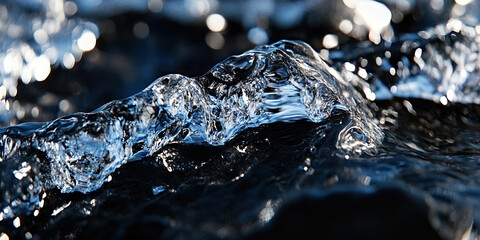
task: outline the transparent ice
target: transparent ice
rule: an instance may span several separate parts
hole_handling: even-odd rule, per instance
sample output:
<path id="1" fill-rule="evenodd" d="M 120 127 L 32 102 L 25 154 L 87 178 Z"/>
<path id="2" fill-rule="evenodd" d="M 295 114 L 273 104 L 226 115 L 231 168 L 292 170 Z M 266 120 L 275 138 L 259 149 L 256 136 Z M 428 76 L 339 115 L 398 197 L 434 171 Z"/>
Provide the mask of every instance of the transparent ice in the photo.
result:
<path id="1" fill-rule="evenodd" d="M 98 189 L 115 169 L 128 161 L 138 160 L 153 154 L 169 143 L 184 143 L 221 145 L 235 137 L 241 130 L 280 121 L 286 122 L 304 119 L 314 122 L 322 122 L 335 112 L 341 112 L 349 116 L 350 120 L 338 138 L 337 148 L 353 153 L 372 152 L 384 137 L 365 101 L 351 84 L 341 79 L 337 73 L 321 60 L 315 51 L 303 42 L 281 41 L 271 45 L 265 45 L 237 56 L 233 56 L 218 64 L 203 76 L 191 78 L 175 74 L 165 76 L 158 79 L 143 91 L 129 98 L 111 102 L 92 112 L 72 114 L 47 123 L 31 123 L 0 129 L 0 168 L 2 203 L 5 216 L 11 216 L 15 213 L 30 211 L 43 204 L 39 197 L 45 189 L 59 189 L 64 193 L 77 191 L 87 193 Z"/>

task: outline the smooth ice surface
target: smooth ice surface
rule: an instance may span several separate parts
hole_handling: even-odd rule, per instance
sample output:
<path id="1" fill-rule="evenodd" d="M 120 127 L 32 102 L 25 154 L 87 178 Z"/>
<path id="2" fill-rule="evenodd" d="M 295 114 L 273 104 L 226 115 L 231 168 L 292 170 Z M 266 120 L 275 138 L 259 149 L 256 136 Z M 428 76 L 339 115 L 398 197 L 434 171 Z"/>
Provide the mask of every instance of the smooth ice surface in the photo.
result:
<path id="1" fill-rule="evenodd" d="M 348 115 L 349 122 L 339 135 L 336 147 L 352 153 L 373 152 L 384 137 L 364 100 L 351 84 L 342 80 L 337 72 L 327 66 L 309 46 L 303 42 L 281 41 L 274 44 L 262 46 L 238 56 L 233 56 L 218 64 L 203 76 L 191 78 L 175 74 L 165 76 L 158 79 L 143 91 L 129 98 L 111 102 L 90 113 L 79 113 L 66 116 L 51 122 L 26 124 L 0 129 L 0 171 L 3 214 L 9 218 L 20 212 L 33 210 L 43 204 L 39 197 L 45 189 L 58 188 L 64 193 L 77 191 L 85 193 L 98 189 L 115 169 L 128 161 L 138 160 L 151 155 L 169 143 L 183 143 L 221 145 L 232 139 L 242 130 L 280 121 L 287 122 L 304 119 L 314 122 L 321 122 L 334 114 Z"/>

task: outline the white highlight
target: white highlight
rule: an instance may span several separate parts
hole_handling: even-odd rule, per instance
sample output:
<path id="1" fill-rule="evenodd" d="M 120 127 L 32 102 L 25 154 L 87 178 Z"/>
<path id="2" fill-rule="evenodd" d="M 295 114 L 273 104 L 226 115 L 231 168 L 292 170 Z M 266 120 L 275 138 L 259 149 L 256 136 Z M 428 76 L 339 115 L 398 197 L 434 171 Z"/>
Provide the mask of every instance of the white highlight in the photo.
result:
<path id="1" fill-rule="evenodd" d="M 353 29 L 353 25 L 351 21 L 346 19 L 344 19 L 340 22 L 339 26 L 339 30 L 346 34 L 349 34 Z"/>
<path id="2" fill-rule="evenodd" d="M 222 15 L 218 14 L 212 14 L 208 16 L 206 20 L 207 27 L 208 27 L 210 31 L 215 32 L 220 32 L 226 29 L 226 21 L 224 17 Z"/>
<path id="3" fill-rule="evenodd" d="M 96 43 L 96 37 L 92 32 L 88 30 L 84 30 L 82 34 L 78 40 L 77 39 L 77 44 L 79 48 L 83 51 L 89 51 L 93 49 L 95 47 Z"/>
<path id="4" fill-rule="evenodd" d="M 473 0 L 455 0 L 455 2 L 459 5 L 464 6 L 471 3 Z"/>
<path id="5" fill-rule="evenodd" d="M 378 34 L 382 32 L 382 30 L 390 24 L 392 18 L 392 14 L 388 8 L 383 4 L 376 1 L 368 0 L 359 0 L 355 1 L 347 1 L 355 11 L 355 15 L 354 19 L 357 24 L 363 24 L 372 32 Z"/>
<path id="6" fill-rule="evenodd" d="M 323 42 L 322 43 L 325 48 L 329 49 L 334 48 L 338 46 L 338 36 L 333 34 L 328 34 L 323 38 Z"/>
<path id="7" fill-rule="evenodd" d="M 42 81 L 46 79 L 50 73 L 51 70 L 50 65 L 50 60 L 47 56 L 43 55 L 42 55 L 38 57 L 32 62 L 32 65 L 34 69 L 33 73 L 33 77 L 38 81 Z"/>
<path id="8" fill-rule="evenodd" d="M 63 58 L 62 62 L 65 68 L 69 69 L 73 68 L 75 63 L 75 59 L 72 53 L 68 52 L 63 56 Z"/>
<path id="9" fill-rule="evenodd" d="M 21 225 L 20 218 L 18 217 L 14 219 L 13 224 L 13 225 L 15 228 L 19 228 Z"/>

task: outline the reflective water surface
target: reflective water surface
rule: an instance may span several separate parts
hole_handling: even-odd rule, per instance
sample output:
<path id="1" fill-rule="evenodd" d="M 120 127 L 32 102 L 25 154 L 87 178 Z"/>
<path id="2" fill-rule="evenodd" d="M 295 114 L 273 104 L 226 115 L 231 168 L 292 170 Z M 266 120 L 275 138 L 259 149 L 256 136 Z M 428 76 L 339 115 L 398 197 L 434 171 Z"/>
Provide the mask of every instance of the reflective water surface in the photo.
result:
<path id="1" fill-rule="evenodd" d="M 0 21 L 1 124 L 0 153 L 0 239 L 129 239 L 133 238 L 188 239 L 253 239 L 318 237 L 328 239 L 477 239 L 480 216 L 480 114 L 479 5 L 477 1 L 410 0 L 394 1 L 194 1 L 47 1 L 43 3 L 22 0 L 2 2 Z M 110 11 L 97 11 L 108 5 Z"/>

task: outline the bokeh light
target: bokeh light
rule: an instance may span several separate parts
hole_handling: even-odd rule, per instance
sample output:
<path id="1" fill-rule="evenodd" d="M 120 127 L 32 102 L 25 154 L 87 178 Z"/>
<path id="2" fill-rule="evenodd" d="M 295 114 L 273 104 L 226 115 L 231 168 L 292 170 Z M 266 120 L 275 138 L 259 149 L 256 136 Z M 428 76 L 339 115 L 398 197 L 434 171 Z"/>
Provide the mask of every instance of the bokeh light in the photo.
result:
<path id="1" fill-rule="evenodd" d="M 88 30 L 84 30 L 82 34 L 78 40 L 77 41 L 78 47 L 83 51 L 88 51 L 92 50 L 95 46 L 96 42 L 96 38 L 94 34 L 90 31 Z"/>
<path id="2" fill-rule="evenodd" d="M 210 31 L 215 32 L 220 32 L 226 29 L 226 21 L 224 17 L 222 15 L 218 14 L 212 14 L 208 16 L 206 20 L 207 27 L 208 27 Z"/>

